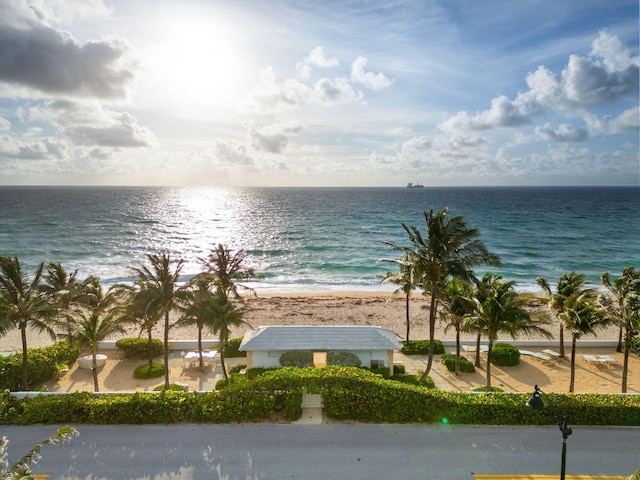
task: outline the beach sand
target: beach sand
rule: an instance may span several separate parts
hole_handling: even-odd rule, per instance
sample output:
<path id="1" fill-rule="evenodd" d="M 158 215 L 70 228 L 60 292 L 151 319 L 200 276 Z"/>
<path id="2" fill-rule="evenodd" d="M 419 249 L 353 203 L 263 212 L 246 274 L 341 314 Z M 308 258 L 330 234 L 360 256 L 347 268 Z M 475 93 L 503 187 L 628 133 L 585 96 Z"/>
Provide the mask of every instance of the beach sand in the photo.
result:
<path id="1" fill-rule="evenodd" d="M 395 331 L 401 341 L 406 335 L 404 296 L 383 293 L 351 292 L 344 293 L 293 295 L 289 294 L 247 297 L 247 303 L 251 310 L 246 316 L 247 325 L 233 330 L 231 337 L 241 337 L 249 328 L 269 325 L 361 325 L 378 326 Z M 519 367 L 492 367 L 492 385 L 507 391 L 530 391 L 536 382 L 546 392 L 567 392 L 569 384 L 569 359 L 557 359 L 546 361 L 523 355 Z M 578 341 L 579 353 L 576 365 L 575 392 L 620 393 L 622 356 L 612 349 L 581 348 Z M 140 364 L 139 360 L 122 359 L 119 351 L 105 351 L 110 358 L 99 374 L 101 390 L 108 391 L 130 390 L 145 391 L 163 383 L 162 379 L 140 381 L 132 378 L 133 369 Z M 222 375 L 219 365 L 213 370 L 209 367 L 205 372 L 182 368 L 182 360 L 178 352 L 173 352 L 170 364 L 172 381 L 188 384 L 191 390 L 210 390 Z M 457 376 L 449 372 L 438 362 L 433 365 L 432 376 L 441 389 L 465 391 L 485 384 L 485 354 L 481 367 L 476 373 Z M 410 339 L 428 339 L 428 300 L 419 295 L 412 297 L 410 306 L 411 328 Z M 94 390 L 90 371 L 78 370 L 77 363 L 58 382 L 51 382 L 48 388 L 53 391 Z M 640 357 L 631 355 L 628 378 L 628 393 L 640 393 Z M 19 331 L 15 330 L 0 338 L 0 351 L 21 351 Z M 408 374 L 425 370 L 426 356 L 404 357 L 399 354 L 397 359 L 405 363 Z M 617 363 L 609 366 L 588 364 L 581 355 L 589 353 L 613 355 Z M 175 327 L 170 332 L 170 340 L 196 340 L 197 330 L 191 327 Z M 49 337 L 29 331 L 29 348 L 36 348 L 53 343 Z M 583 339 L 617 340 L 618 330 L 613 327 Z M 453 340 L 454 331 L 444 332 L 444 325 L 438 321 L 435 338 Z M 548 314 L 553 320 L 554 316 L 544 305 L 533 305 L 534 310 Z M 559 328 L 557 319 L 548 329 L 556 336 Z M 129 326 L 127 336 L 139 336 L 137 328 Z M 161 324 L 154 331 L 154 338 L 163 338 Z M 203 338 L 216 339 L 210 333 L 204 332 Z M 475 336 L 468 334 L 462 337 L 471 341 Z M 242 359 L 230 359 L 230 364 L 236 363 Z M 518 337 L 520 341 L 537 337 Z"/>

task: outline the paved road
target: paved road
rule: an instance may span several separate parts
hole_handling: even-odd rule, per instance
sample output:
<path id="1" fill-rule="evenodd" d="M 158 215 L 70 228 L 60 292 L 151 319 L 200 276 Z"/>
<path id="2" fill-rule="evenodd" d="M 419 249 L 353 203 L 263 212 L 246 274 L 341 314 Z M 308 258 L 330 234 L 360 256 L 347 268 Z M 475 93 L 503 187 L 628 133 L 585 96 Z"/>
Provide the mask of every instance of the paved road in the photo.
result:
<path id="1" fill-rule="evenodd" d="M 80 435 L 62 447 L 45 447 L 36 472 L 52 472 L 51 479 L 141 479 L 148 480 L 251 479 L 441 479 L 472 480 L 472 473 L 558 473 L 560 464 L 561 435 L 557 427 L 494 427 L 334 424 L 311 426 L 267 424 L 241 425 L 102 426 L 78 425 Z M 567 473 L 629 475 L 640 467 L 640 428 L 597 428 L 577 427 L 568 441 Z M 9 460 L 14 461 L 38 441 L 55 431 L 55 426 L 3 427 L 0 433 L 9 437 Z"/>

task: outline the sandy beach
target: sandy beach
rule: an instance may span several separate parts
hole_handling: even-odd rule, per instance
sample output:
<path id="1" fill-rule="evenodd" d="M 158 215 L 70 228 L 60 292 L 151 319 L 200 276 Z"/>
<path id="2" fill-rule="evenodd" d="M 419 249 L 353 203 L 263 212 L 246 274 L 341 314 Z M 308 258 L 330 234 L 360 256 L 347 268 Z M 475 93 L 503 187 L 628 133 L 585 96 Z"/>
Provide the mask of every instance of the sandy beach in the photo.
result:
<path id="1" fill-rule="evenodd" d="M 400 295 L 364 292 L 351 292 L 338 294 L 293 295 L 289 294 L 248 297 L 247 304 L 251 309 L 246 316 L 246 324 L 234 330 L 231 337 L 241 337 L 248 329 L 264 325 L 362 325 L 379 326 L 393 330 L 402 341 L 406 334 L 404 298 Z M 519 367 L 492 367 L 492 384 L 506 391 L 530 391 L 535 382 L 546 392 L 567 392 L 569 383 L 569 359 L 544 360 L 523 355 Z M 622 367 L 622 355 L 615 352 L 613 348 L 582 348 L 578 341 L 579 353 L 576 365 L 576 392 L 605 393 L 619 393 Z M 150 390 L 162 383 L 162 379 L 140 381 L 132 378 L 132 371 L 141 361 L 122 359 L 118 351 L 109 351 L 107 365 L 100 370 L 101 390 Z M 177 351 L 170 362 L 172 380 L 187 384 L 193 390 L 210 389 L 222 375 L 219 367 L 202 372 L 182 368 L 181 359 Z M 481 368 L 474 373 L 457 376 L 449 372 L 439 363 L 435 363 L 432 375 L 438 387 L 449 390 L 468 391 L 485 383 L 485 355 Z M 411 339 L 428 339 L 428 300 L 417 294 L 410 302 Z M 90 372 L 79 370 L 76 363 L 70 371 L 59 380 L 48 385 L 51 391 L 94 390 Z M 629 368 L 628 393 L 640 393 L 640 357 L 631 355 Z M 0 339 L 0 351 L 20 351 L 19 331 L 15 330 Z M 192 340 L 197 338 L 197 329 L 177 326 L 170 331 L 171 340 Z M 426 357 L 401 357 L 409 374 L 425 369 Z M 614 357 L 615 363 L 611 365 L 594 365 L 584 361 L 583 354 L 606 354 Z M 53 343 L 47 336 L 29 332 L 29 347 L 34 348 Z M 617 340 L 617 328 L 610 328 L 584 339 Z M 454 340 L 454 331 L 444 332 L 444 325 L 438 322 L 435 337 L 442 340 Z M 544 305 L 533 305 L 533 309 L 555 318 Z M 126 336 L 138 336 L 138 329 L 131 325 Z M 558 322 L 554 321 L 549 330 L 555 335 L 558 331 Z M 163 338 L 160 324 L 154 333 L 155 338 Z M 203 338 L 216 338 L 206 331 Z M 523 337 L 518 340 L 535 340 L 536 337 Z M 471 341 L 474 337 L 468 334 L 463 337 Z"/>

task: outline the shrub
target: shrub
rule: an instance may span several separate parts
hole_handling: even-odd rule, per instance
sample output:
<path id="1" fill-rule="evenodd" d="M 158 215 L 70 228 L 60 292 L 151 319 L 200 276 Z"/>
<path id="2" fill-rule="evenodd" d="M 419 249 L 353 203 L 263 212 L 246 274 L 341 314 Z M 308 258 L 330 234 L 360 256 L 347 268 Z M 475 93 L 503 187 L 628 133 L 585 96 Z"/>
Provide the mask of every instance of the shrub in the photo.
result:
<path id="1" fill-rule="evenodd" d="M 394 364 L 393 367 L 393 374 L 396 375 L 404 375 L 406 372 L 405 365 L 403 364 Z"/>
<path id="2" fill-rule="evenodd" d="M 130 358 L 149 359 L 149 349 L 151 349 L 151 353 L 154 358 L 159 356 L 163 353 L 164 345 L 162 341 L 158 339 L 152 339 L 150 347 L 149 339 L 137 338 L 124 338 L 116 341 L 116 348 L 123 350 L 126 358 Z"/>
<path id="3" fill-rule="evenodd" d="M 456 354 L 444 354 L 440 356 L 442 364 L 444 364 L 448 371 L 453 372 L 455 371 L 455 362 Z M 466 358 L 460 355 L 459 359 L 460 371 L 467 373 L 473 373 L 475 370 L 473 363 Z"/>
<path id="4" fill-rule="evenodd" d="M 433 379 L 429 376 L 423 381 L 420 380 L 421 375 L 406 375 L 403 374 L 399 375 L 394 375 L 388 379 L 412 385 L 425 387 L 426 388 L 432 389 L 436 388 Z"/>
<path id="5" fill-rule="evenodd" d="M 231 374 L 235 373 L 239 373 L 243 370 L 246 369 L 246 364 L 237 364 L 229 370 L 230 375 Z"/>
<path id="6" fill-rule="evenodd" d="M 165 365 L 162 363 L 154 363 L 150 368 L 148 364 L 141 365 L 137 367 L 134 371 L 133 376 L 138 379 L 147 379 L 156 378 L 164 375 L 165 369 Z"/>
<path id="7" fill-rule="evenodd" d="M 515 366 L 519 364 L 520 354 L 519 350 L 514 345 L 499 342 L 494 344 L 491 353 L 491 363 L 497 366 Z"/>
<path id="8" fill-rule="evenodd" d="M 183 385 L 179 385 L 174 383 L 170 384 L 168 389 L 165 389 L 165 388 L 164 384 L 158 386 L 153 389 L 153 391 L 164 391 L 168 390 L 173 391 L 188 391 L 188 388 Z"/>
<path id="9" fill-rule="evenodd" d="M 298 367 L 300 368 L 305 367 L 309 367 L 313 366 L 313 353 L 310 351 L 289 351 L 283 353 L 280 358 L 279 362 L 283 367 L 290 366 Z"/>
<path id="10" fill-rule="evenodd" d="M 428 355 L 429 351 L 429 340 L 411 340 L 402 342 L 403 346 L 402 345 L 401 353 L 408 355 Z M 440 340 L 434 339 L 434 354 L 440 355 L 444 353 L 444 346 Z"/>
<path id="11" fill-rule="evenodd" d="M 327 361 L 328 365 L 339 366 L 348 366 L 357 367 L 361 366 L 361 361 L 359 357 L 355 354 L 351 352 L 343 351 L 329 351 L 327 354 Z"/>
<path id="12" fill-rule="evenodd" d="M 29 385 L 23 388 L 22 383 L 22 354 L 18 353 L 5 357 L 0 357 L 0 389 L 8 389 L 13 391 L 37 389 L 38 385 L 57 377 L 62 370 L 68 368 L 79 357 L 79 346 L 73 346 L 67 342 L 63 341 L 50 346 L 37 349 L 30 349 L 27 353 L 27 364 Z"/>
<path id="13" fill-rule="evenodd" d="M 486 386 L 480 386 L 473 389 L 473 392 L 486 392 L 488 391 Z M 498 387 L 492 386 L 490 392 L 493 393 L 504 393 L 504 391 Z"/>
<path id="14" fill-rule="evenodd" d="M 246 357 L 248 352 L 238 351 L 243 338 L 234 338 L 228 340 L 227 344 L 224 348 L 224 354 L 225 358 L 229 358 Z"/>

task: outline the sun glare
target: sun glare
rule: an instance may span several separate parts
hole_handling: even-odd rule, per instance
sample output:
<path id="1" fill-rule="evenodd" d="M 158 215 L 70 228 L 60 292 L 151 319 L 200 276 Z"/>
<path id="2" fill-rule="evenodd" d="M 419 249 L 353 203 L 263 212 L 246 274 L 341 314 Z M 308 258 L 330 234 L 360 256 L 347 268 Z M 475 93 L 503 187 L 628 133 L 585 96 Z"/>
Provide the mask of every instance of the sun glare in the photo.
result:
<path id="1" fill-rule="evenodd" d="M 185 18 L 168 20 L 162 34 L 162 39 L 152 47 L 146 61 L 152 87 L 171 108 L 193 111 L 202 110 L 213 106 L 232 107 L 241 93 L 242 79 L 246 77 L 246 67 L 241 57 L 233 30 L 219 20 L 215 22 L 206 19 Z"/>

